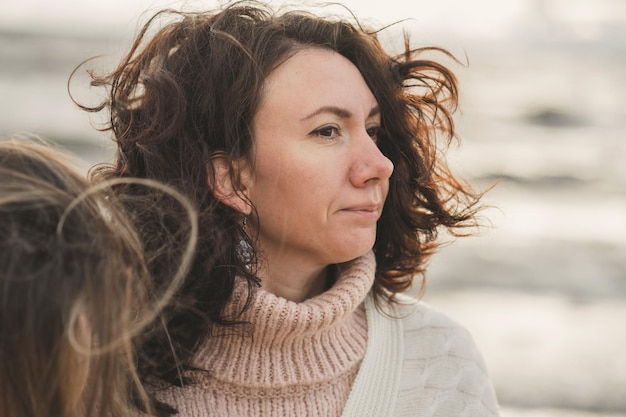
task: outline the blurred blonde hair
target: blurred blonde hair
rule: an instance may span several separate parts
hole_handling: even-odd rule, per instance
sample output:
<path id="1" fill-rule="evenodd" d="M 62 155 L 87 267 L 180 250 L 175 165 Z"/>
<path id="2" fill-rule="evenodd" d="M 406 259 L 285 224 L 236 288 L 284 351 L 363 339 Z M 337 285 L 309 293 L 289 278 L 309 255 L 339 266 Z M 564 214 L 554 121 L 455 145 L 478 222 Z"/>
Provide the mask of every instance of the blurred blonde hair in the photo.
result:
<path id="1" fill-rule="evenodd" d="M 197 214 L 187 200 L 174 190 L 154 181 L 128 178 L 91 185 L 67 163 L 67 156 L 45 144 L 11 140 L 0 143 L 0 413 L 3 417 L 95 416 L 126 416 L 132 413 L 132 401 L 140 401 L 149 412 L 150 404 L 137 376 L 134 345 L 139 344 L 148 323 L 159 323 L 158 316 L 177 290 L 191 263 L 197 237 Z M 171 200 L 180 205 L 187 214 L 174 234 L 169 228 L 161 250 L 171 252 L 170 246 L 176 246 L 180 256 L 171 271 L 171 279 L 156 287 L 146 268 L 146 257 L 157 256 L 158 249 L 146 254 L 128 215 L 106 189 L 121 182 L 148 188 L 154 195 Z"/>

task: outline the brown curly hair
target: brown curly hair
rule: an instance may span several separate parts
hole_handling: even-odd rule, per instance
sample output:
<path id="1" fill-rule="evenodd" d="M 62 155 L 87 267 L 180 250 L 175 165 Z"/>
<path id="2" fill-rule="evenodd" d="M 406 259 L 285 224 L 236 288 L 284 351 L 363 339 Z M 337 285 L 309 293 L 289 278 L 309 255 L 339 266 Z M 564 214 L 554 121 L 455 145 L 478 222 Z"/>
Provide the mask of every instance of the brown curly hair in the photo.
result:
<path id="1" fill-rule="evenodd" d="M 200 215 L 200 237 L 195 265 L 170 311 L 168 327 L 173 337 L 175 357 L 165 351 L 165 336 L 157 337 L 142 347 L 146 360 L 139 370 L 174 384 L 179 383 L 174 361 L 177 357 L 186 366 L 200 342 L 219 326 L 236 323 L 236 317 L 225 317 L 223 312 L 232 293 L 236 275 L 247 278 L 251 290 L 260 283 L 248 266 L 250 260 L 237 255 L 243 238 L 249 245 L 255 262 L 254 241 L 241 226 L 241 214 L 216 199 L 208 185 L 214 173 L 212 157 L 218 153 L 226 157 L 231 166 L 240 161 L 252 163 L 253 138 L 251 124 L 263 94 L 264 80 L 273 69 L 303 48 L 323 48 L 342 54 L 358 68 L 381 108 L 381 130 L 377 144 L 394 166 L 387 199 L 378 226 L 374 249 L 377 267 L 373 291 L 379 300 L 410 289 L 415 276 L 423 273 L 427 259 L 435 251 L 438 231 L 442 228 L 453 234 L 463 234 L 464 228 L 475 225 L 480 195 L 452 175 L 441 153 L 455 136 L 452 115 L 458 104 L 457 79 L 448 68 L 428 57 L 438 54 L 447 59 L 452 57 L 446 50 L 435 47 L 413 49 L 405 33 L 403 53 L 393 56 L 384 51 L 375 32 L 362 27 L 355 19 L 321 17 L 301 11 L 273 12 L 267 5 L 251 2 L 237 2 L 217 11 L 187 13 L 171 10 L 160 11 L 144 25 L 127 54 L 116 69 L 105 75 L 92 74 L 92 85 L 108 87 L 108 97 L 100 106 L 82 108 L 91 112 L 110 111 L 110 122 L 104 130 L 111 130 L 118 147 L 114 166 L 99 166 L 93 173 L 94 178 L 128 176 L 152 178 L 178 187 L 197 204 Z M 147 215 L 138 227 L 148 239 L 151 219 Z M 118 193 L 131 193 L 132 188 L 118 189 Z"/>

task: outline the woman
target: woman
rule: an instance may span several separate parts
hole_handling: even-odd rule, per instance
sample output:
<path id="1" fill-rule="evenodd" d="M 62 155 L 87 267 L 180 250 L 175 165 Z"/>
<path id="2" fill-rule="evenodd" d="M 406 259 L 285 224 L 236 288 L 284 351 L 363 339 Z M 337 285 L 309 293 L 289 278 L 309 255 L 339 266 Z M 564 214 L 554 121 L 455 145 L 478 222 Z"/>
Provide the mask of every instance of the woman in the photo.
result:
<path id="1" fill-rule="evenodd" d="M 179 188 L 200 207 L 200 237 L 195 264 L 168 315 L 168 335 L 155 335 L 142 346 L 139 368 L 145 382 L 149 382 L 161 415 L 428 416 L 497 415 L 496 401 L 480 355 L 463 329 L 425 305 L 403 295 L 435 249 L 439 229 L 458 234 L 475 224 L 478 196 L 451 175 L 440 152 L 455 134 L 451 115 L 457 103 L 456 79 L 448 69 L 424 56 L 430 52 L 449 55 L 441 49 L 411 49 L 407 37 L 403 54 L 393 57 L 384 52 L 375 34 L 352 22 L 295 11 L 276 15 L 266 5 L 246 2 L 233 4 L 215 12 L 197 13 L 160 12 L 147 23 L 118 67 L 108 75 L 95 76 L 94 84 L 110 88 L 107 101 L 89 111 L 110 110 L 110 127 L 118 147 L 115 164 L 95 171 L 96 178 L 135 176 L 160 180 Z M 153 241 L 149 229 L 137 218 L 145 241 Z M 117 188 L 119 195 L 134 194 L 133 189 Z M 163 348 L 173 342 L 175 357 Z M 178 360 L 186 372 L 177 373 Z"/>
<path id="2" fill-rule="evenodd" d="M 153 321 L 163 304 L 167 302 L 185 274 L 193 249 L 195 225 L 191 205 L 176 192 L 151 181 L 133 180 L 135 184 L 149 185 L 154 194 L 166 200 L 178 199 L 188 212 L 184 220 L 189 224 L 170 238 L 187 249 L 180 272 L 163 288 L 154 288 L 146 269 L 143 248 L 123 210 L 103 195 L 102 189 L 106 184 L 93 188 L 65 162 L 65 155 L 40 143 L 5 141 L 0 143 L 0 315 L 0 415 L 7 417 L 41 417 L 128 416 L 135 408 L 131 394 L 149 408 L 149 403 L 136 374 L 134 347 L 140 330 Z"/>

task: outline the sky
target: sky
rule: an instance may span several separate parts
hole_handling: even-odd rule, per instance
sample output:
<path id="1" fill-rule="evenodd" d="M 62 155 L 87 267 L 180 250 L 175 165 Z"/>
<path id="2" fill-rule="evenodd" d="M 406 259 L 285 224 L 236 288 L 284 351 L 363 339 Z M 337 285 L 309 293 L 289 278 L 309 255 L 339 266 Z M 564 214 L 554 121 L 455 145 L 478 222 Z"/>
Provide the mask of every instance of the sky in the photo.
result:
<path id="1" fill-rule="evenodd" d="M 134 30 L 137 20 L 144 11 L 168 6 L 194 8 L 211 8 L 225 2 L 221 0 L 122 0 L 95 1 L 91 0 L 63 0 L 61 7 L 59 2 L 52 2 L 48 0 L 4 0 L 0 5 L 0 27 L 16 29 L 27 27 L 42 30 L 62 31 L 74 30 L 80 32 L 113 29 L 122 30 Z M 389 23 L 407 18 L 421 27 L 431 30 L 444 30 L 451 33 L 460 33 L 481 36 L 496 36 L 505 32 L 517 18 L 532 9 L 535 0 L 474 0 L 470 1 L 454 0 L 421 1 L 417 0 L 389 0 L 374 2 L 367 2 L 360 0 L 345 0 L 341 2 L 348 6 L 361 18 L 370 18 L 381 23 Z M 593 15 L 607 14 L 603 11 L 617 0 L 595 0 L 591 13 L 586 8 L 587 0 L 568 0 L 566 8 L 574 19 L 586 19 Z M 549 0 L 552 7 L 563 8 L 559 0 Z M 274 4 L 284 4 L 285 0 L 269 0 Z"/>
<path id="2" fill-rule="evenodd" d="M 374 2 L 359 0 L 339 0 L 353 11 L 359 18 L 375 28 L 406 19 L 399 28 L 407 29 L 428 43 L 443 37 L 482 38 L 506 39 L 511 36 L 532 33 L 543 39 L 552 36 L 577 40 L 604 40 L 616 37 L 614 32 L 607 32 L 606 27 L 619 27 L 618 37 L 626 37 L 626 1 L 620 0 L 396 0 L 387 0 Z M 166 7 L 191 10 L 198 9 L 211 9 L 224 4 L 226 0 L 66 0 L 61 3 L 47 0 L 1 0 L 0 5 L 0 30 L 23 31 L 79 35 L 131 37 L 136 31 L 139 23 L 144 22 L 151 12 Z M 296 4 L 300 7 L 308 2 L 291 0 L 266 0 L 273 5 Z M 322 2 L 308 0 L 309 4 Z"/>

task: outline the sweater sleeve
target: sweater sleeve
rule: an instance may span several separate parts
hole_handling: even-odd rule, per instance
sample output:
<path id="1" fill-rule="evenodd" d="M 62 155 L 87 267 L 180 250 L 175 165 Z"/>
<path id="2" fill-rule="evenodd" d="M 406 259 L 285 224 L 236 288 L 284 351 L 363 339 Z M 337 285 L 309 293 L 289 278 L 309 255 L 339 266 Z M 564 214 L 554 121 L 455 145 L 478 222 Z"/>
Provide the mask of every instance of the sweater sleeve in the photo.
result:
<path id="1" fill-rule="evenodd" d="M 402 318 L 404 330 L 404 356 L 397 402 L 393 415 L 398 417 L 409 416 L 464 417 L 490 417 L 499 415 L 496 397 L 484 361 L 471 336 L 467 330 L 452 320 L 423 303 L 412 301 L 397 308 Z"/>

